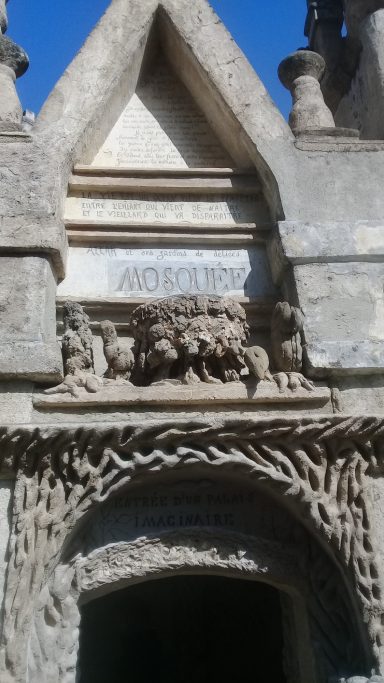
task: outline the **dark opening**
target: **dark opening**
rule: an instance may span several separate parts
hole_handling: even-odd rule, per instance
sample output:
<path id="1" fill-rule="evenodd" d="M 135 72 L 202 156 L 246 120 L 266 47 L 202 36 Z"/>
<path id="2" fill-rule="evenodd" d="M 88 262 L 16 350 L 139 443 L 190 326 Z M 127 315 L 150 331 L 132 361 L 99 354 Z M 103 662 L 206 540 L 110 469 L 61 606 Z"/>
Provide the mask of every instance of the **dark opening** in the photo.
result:
<path id="1" fill-rule="evenodd" d="M 282 662 L 283 639 L 279 591 L 260 583 L 209 576 L 180 576 L 172 578 L 146 582 L 95 600 L 82 608 L 79 663 L 81 683 L 162 683 L 233 683 L 240 680 L 259 682 L 285 683 Z"/>

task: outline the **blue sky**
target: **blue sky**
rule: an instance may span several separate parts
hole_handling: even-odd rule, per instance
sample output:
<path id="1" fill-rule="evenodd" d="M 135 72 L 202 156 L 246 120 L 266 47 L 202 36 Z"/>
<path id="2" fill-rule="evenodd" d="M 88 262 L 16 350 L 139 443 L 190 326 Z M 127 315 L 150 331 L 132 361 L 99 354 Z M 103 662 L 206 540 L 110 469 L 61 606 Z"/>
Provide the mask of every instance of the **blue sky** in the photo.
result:
<path id="1" fill-rule="evenodd" d="M 109 4 L 110 0 L 8 0 L 9 25 L 8 35 L 21 45 L 29 53 L 31 65 L 26 75 L 18 81 L 18 89 L 24 107 L 38 112 L 49 93 Z M 223 21 L 265 84 L 275 102 L 287 117 L 290 105 L 290 95 L 280 84 L 277 77 L 277 68 L 280 60 L 297 48 L 305 45 L 303 29 L 306 12 L 306 0 L 211 0 L 211 4 Z"/>

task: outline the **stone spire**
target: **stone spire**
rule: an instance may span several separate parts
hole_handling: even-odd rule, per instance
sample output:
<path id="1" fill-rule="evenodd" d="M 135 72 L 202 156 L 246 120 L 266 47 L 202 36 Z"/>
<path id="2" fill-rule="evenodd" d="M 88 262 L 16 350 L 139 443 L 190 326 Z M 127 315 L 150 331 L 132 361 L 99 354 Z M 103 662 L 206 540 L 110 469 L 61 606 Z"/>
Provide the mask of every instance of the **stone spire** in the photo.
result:
<path id="1" fill-rule="evenodd" d="M 28 57 L 22 48 L 17 45 L 10 39 L 4 36 L 7 26 L 7 16 L 6 5 L 9 0 L 0 0 L 0 111 L 0 133 L 5 132 L 20 131 L 21 129 L 23 110 L 15 86 L 15 80 L 26 72 L 29 65 Z"/>

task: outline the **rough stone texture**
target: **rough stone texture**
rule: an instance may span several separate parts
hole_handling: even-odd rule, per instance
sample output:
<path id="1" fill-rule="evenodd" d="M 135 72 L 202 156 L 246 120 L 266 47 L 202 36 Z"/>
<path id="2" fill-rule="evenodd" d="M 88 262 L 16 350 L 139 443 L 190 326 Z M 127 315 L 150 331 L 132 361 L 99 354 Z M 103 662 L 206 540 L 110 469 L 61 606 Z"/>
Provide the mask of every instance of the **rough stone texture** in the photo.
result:
<path id="1" fill-rule="evenodd" d="M 28 379 L 38 381 L 54 381 L 62 375 L 62 365 L 59 347 L 56 340 L 55 327 L 55 282 L 51 267 L 47 259 L 39 257 L 6 256 L 2 255 L 0 259 L 0 325 L 1 329 L 0 342 L 0 377 L 5 380 L 16 376 L 20 379 Z"/>
<path id="2" fill-rule="evenodd" d="M 135 370 L 134 377 L 141 383 L 157 381 L 172 378 L 180 379 L 187 384 L 193 384 L 201 381 L 210 383 L 238 381 L 245 366 L 243 358 L 245 346 L 249 333 L 244 310 L 238 303 L 229 298 L 191 296 L 165 299 L 139 307 L 133 314 L 131 319 L 135 343 Z"/>
<path id="3" fill-rule="evenodd" d="M 370 263 L 320 263 L 294 266 L 295 290 L 300 308 L 305 312 L 304 339 L 307 370 L 315 375 L 328 374 L 342 374 L 382 372 L 384 364 L 384 345 L 382 280 L 384 269 L 382 264 Z"/>
<path id="4" fill-rule="evenodd" d="M 89 318 L 84 312 L 81 306 L 77 303 L 67 302 L 64 306 L 63 315 L 64 333 L 62 339 L 62 351 L 64 363 L 64 371 L 65 375 L 75 375 L 82 372 L 89 373 L 94 373 L 93 346 L 93 337 L 89 325 Z"/>

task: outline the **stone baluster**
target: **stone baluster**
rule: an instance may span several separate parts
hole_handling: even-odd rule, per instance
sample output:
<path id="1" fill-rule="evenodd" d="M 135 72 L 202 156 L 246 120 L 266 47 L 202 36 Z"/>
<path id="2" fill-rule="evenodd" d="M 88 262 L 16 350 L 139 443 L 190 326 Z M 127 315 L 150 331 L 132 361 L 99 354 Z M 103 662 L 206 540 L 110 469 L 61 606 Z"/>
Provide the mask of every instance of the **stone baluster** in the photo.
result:
<path id="1" fill-rule="evenodd" d="M 293 101 L 293 107 L 289 119 L 290 126 L 295 134 L 316 130 L 320 133 L 327 130 L 336 128 L 332 113 L 325 103 L 320 86 L 320 81 L 326 68 L 324 59 L 318 54 L 309 50 L 300 50 L 293 53 L 280 63 L 278 74 L 282 83 L 291 93 Z"/>
<path id="2" fill-rule="evenodd" d="M 8 0 L 0 0 L 0 110 L 0 132 L 9 132 L 22 130 L 22 120 L 23 110 L 15 86 L 15 80 L 24 74 L 28 67 L 29 63 L 28 57 L 22 48 L 17 45 L 10 39 L 4 36 L 7 26 L 7 19 L 6 4 Z"/>

